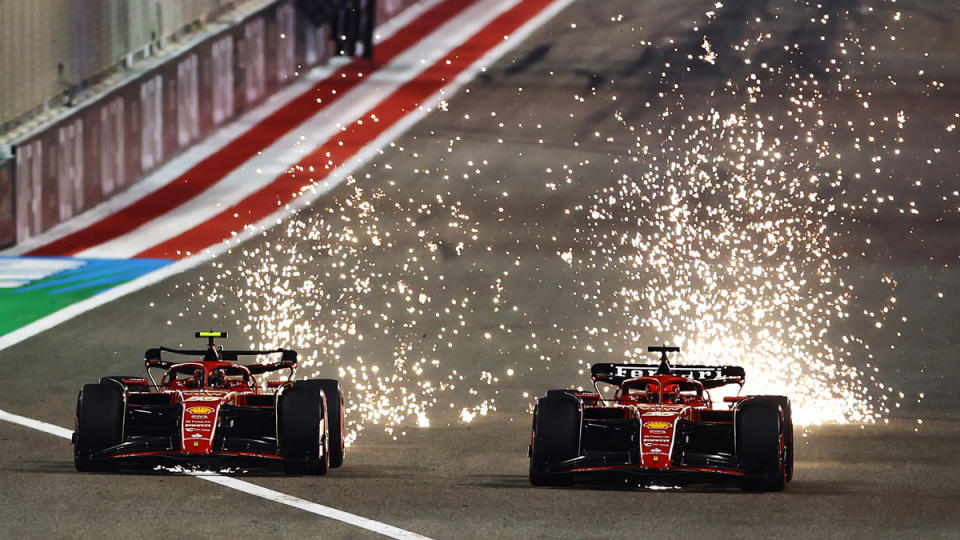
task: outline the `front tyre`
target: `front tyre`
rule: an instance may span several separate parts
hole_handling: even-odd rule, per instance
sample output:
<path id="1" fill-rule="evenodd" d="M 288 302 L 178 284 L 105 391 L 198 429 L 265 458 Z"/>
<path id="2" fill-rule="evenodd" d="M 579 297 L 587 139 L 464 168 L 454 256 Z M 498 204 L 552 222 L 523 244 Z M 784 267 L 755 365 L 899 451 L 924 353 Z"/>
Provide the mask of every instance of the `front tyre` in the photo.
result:
<path id="1" fill-rule="evenodd" d="M 314 379 L 294 382 L 294 387 L 306 387 L 323 392 L 326 398 L 329 428 L 330 467 L 335 468 L 340 467 L 343 463 L 345 451 L 344 420 L 344 401 L 339 381 L 332 379 Z"/>
<path id="2" fill-rule="evenodd" d="M 750 475 L 743 485 L 744 490 L 765 491 L 782 491 L 792 476 L 793 454 L 793 438 L 791 413 L 789 400 L 782 396 L 757 396 L 745 400 L 738 406 L 736 414 L 736 436 L 737 457 L 741 467 Z"/>
<path id="3" fill-rule="evenodd" d="M 285 459 L 284 464 L 284 473 L 293 474 L 325 475 L 328 471 L 330 458 L 326 400 L 323 393 L 312 388 L 293 386 L 285 390 L 281 396 L 278 407 L 278 425 L 280 450 Z"/>
<path id="4" fill-rule="evenodd" d="M 84 472 L 112 471 L 117 469 L 115 464 L 106 460 L 93 458 L 95 453 L 104 449 L 122 442 L 122 418 L 124 409 L 123 396 L 119 386 L 115 384 L 88 384 L 83 386 L 78 396 L 75 422 L 74 457 L 76 470 Z"/>
<path id="5" fill-rule="evenodd" d="M 580 430 L 581 425 L 580 410 L 575 397 L 546 397 L 539 400 L 534 411 L 530 458 L 529 478 L 532 485 L 539 486 L 573 486 L 573 474 L 558 472 L 555 464 L 579 456 Z"/>

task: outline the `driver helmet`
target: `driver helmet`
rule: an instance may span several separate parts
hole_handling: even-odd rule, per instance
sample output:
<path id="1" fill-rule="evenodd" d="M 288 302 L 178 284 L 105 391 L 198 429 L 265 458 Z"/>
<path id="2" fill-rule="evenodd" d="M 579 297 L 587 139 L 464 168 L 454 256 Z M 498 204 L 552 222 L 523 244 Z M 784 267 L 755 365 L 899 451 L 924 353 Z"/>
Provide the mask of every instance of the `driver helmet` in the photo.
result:
<path id="1" fill-rule="evenodd" d="M 224 368 L 218 368 L 211 373 L 210 382 L 211 387 L 221 388 L 226 386 L 226 374 Z"/>
<path id="2" fill-rule="evenodd" d="M 664 387 L 663 398 L 664 403 L 676 403 L 678 399 L 679 395 L 679 384 L 669 384 Z"/>
<path id="3" fill-rule="evenodd" d="M 187 381 L 187 386 L 190 388 L 201 388 L 203 379 L 203 371 L 200 369 L 195 369 L 192 374 L 192 378 Z"/>
<path id="4" fill-rule="evenodd" d="M 654 384 L 649 384 L 647 387 L 644 398 L 645 403 L 657 403 L 659 399 L 659 387 Z"/>

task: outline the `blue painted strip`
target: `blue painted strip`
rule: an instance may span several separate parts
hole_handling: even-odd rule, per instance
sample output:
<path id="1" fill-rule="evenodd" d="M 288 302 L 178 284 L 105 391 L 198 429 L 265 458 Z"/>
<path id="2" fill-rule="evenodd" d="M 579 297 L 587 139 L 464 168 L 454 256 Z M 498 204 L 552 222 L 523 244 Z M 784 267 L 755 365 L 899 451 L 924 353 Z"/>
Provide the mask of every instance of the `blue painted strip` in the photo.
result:
<path id="1" fill-rule="evenodd" d="M 21 287 L 16 290 L 24 292 L 41 289 L 49 289 L 53 293 L 60 292 L 59 286 L 79 282 L 92 281 L 98 278 L 114 275 L 122 276 L 112 281 L 117 282 L 129 280 L 166 265 L 171 261 L 154 259 L 134 259 L 132 260 L 90 260 L 87 265 L 76 269 L 59 273 L 56 278 L 51 278 L 26 286 Z M 132 275 L 132 277 L 121 277 Z"/>
<path id="2" fill-rule="evenodd" d="M 118 273 L 97 279 L 81 281 L 80 283 L 71 286 L 51 289 L 48 293 L 52 294 L 61 294 L 67 292 L 105 285 L 114 285 L 134 279 L 146 273 L 139 269 Z"/>

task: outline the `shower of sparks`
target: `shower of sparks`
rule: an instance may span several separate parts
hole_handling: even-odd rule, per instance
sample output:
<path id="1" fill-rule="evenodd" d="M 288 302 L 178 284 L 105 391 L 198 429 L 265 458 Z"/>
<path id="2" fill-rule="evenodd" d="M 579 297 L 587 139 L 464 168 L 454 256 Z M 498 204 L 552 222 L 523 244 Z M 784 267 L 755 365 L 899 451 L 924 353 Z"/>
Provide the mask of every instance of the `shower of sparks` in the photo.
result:
<path id="1" fill-rule="evenodd" d="M 389 196 L 382 190 L 367 192 L 351 178 L 349 196 L 307 219 L 287 222 L 288 243 L 261 246 L 243 254 L 248 263 L 238 269 L 244 282 L 237 292 L 251 321 L 242 330 L 255 337 L 253 347 L 293 346 L 309 352 L 302 360 L 297 378 L 338 377 L 346 388 L 347 443 L 352 442 L 367 424 L 381 425 L 390 433 L 404 434 L 396 426 L 412 424 L 422 428 L 431 426 L 429 410 L 443 406 L 456 410 L 460 421 L 467 422 L 495 410 L 495 391 L 478 392 L 473 385 L 494 385 L 500 379 L 490 376 L 465 379 L 450 357 L 461 353 L 463 342 L 476 336 L 466 319 L 479 292 L 464 285 L 463 277 L 447 286 L 442 261 L 459 257 L 465 247 L 476 248 L 478 231 L 457 202 L 446 202 L 441 194 L 415 199 L 397 188 Z M 466 396 L 459 404 L 439 398 L 442 393 L 454 391 L 461 385 Z M 426 286 L 439 282 L 443 297 L 433 297 Z M 399 259 L 389 256 L 397 251 L 404 253 Z"/>
<path id="2" fill-rule="evenodd" d="M 669 54 L 661 75 L 661 101 L 654 120 L 635 124 L 618 113 L 617 117 L 634 146 L 614 156 L 611 166 L 619 182 L 596 193 L 588 204 L 571 209 L 586 216 L 573 262 L 578 272 L 608 276 L 606 280 L 583 283 L 574 291 L 597 315 L 575 343 L 584 366 L 615 354 L 627 361 L 644 361 L 647 344 L 666 343 L 682 346 L 681 362 L 737 364 L 747 368 L 746 392 L 790 395 L 796 424 L 876 422 L 901 405 L 903 394 L 878 378 L 869 344 L 855 334 L 837 335 L 857 294 L 844 277 L 850 257 L 838 241 L 862 213 L 878 210 L 871 203 L 884 204 L 885 198 L 850 200 L 851 182 L 877 179 L 903 184 L 880 167 L 884 155 L 899 155 L 908 118 L 904 112 L 870 114 L 861 129 L 837 110 L 848 103 L 869 111 L 871 92 L 859 86 L 882 74 L 869 53 L 877 49 L 861 35 L 836 36 L 833 48 L 779 42 L 772 30 L 789 9 L 780 9 L 768 20 L 749 21 L 753 36 L 732 44 L 726 54 L 737 57 L 721 71 L 728 78 L 712 100 L 686 100 L 684 79 L 699 66 L 679 67 Z M 854 24 L 851 12 L 800 3 L 792 7 L 818 25 Z M 877 309 L 863 312 L 877 329 L 884 327 L 896 301 L 894 278 L 883 276 L 889 294 Z M 715 65 L 718 56 L 704 35 L 700 59 Z M 834 149 L 852 139 L 856 159 L 847 159 Z M 864 162 L 863 155 L 870 156 L 871 170 L 847 170 L 851 163 Z M 557 254 L 570 264 L 570 251 Z"/>
<path id="3" fill-rule="evenodd" d="M 745 392 L 790 395 L 796 424 L 876 422 L 911 398 L 882 380 L 867 337 L 850 332 L 850 319 L 867 318 L 876 329 L 895 325 L 896 278 L 882 276 L 883 300 L 865 303 L 846 274 L 859 251 L 843 238 L 864 217 L 899 206 L 900 213 L 918 213 L 919 208 L 868 188 L 872 179 L 893 177 L 884 168 L 886 155 L 899 155 L 911 114 L 872 106 L 868 82 L 884 79 L 871 39 L 884 34 L 853 29 L 873 28 L 891 9 L 858 11 L 792 2 L 741 23 L 743 38 L 730 41 L 724 3 L 714 2 L 684 49 L 672 38 L 658 49 L 660 61 L 642 87 L 660 86 L 648 96 L 613 95 L 618 88 L 572 92 L 571 119 L 591 99 L 647 104 L 612 117 L 611 133 L 590 133 L 610 159 L 607 178 L 578 179 L 575 165 L 556 163 L 545 168 L 543 200 L 589 186 L 564 213 L 565 230 L 531 216 L 539 209 L 517 209 L 522 179 L 486 177 L 488 162 L 461 137 L 425 139 L 442 147 L 431 160 L 393 144 L 382 159 L 333 195 L 284 223 L 283 233 L 244 247 L 239 268 L 216 263 L 216 278 L 192 287 L 199 313 L 231 296 L 243 307 L 226 315 L 256 348 L 287 346 L 302 351 L 298 378 L 339 377 L 345 391 L 348 443 L 372 425 L 398 437 L 410 428 L 469 422 L 496 411 L 506 387 L 527 405 L 544 392 L 544 374 L 558 375 L 571 387 L 586 385 L 590 363 L 612 361 L 647 362 L 646 345 L 666 343 L 683 347 L 679 362 L 740 364 L 748 370 Z M 506 137 L 542 146 L 548 128 L 529 117 L 511 118 L 493 111 L 470 115 L 444 99 L 435 112 L 457 123 L 487 122 L 502 135 L 495 138 L 504 159 L 525 159 L 524 151 L 511 152 Z M 404 153 L 417 168 L 401 171 L 387 163 L 390 152 Z M 803 44 L 782 23 L 787 16 L 806 21 Z M 536 238 L 537 261 L 521 257 L 521 238 Z M 925 96 L 944 87 L 921 70 Z M 566 324 L 565 312 L 590 317 L 590 324 Z M 705 99 L 699 69 L 716 89 Z M 582 139 L 571 141 L 571 153 L 583 151 Z M 942 129 L 953 134 L 960 114 Z M 624 15 L 614 15 L 608 24 L 624 24 Z M 857 117 L 842 114 L 855 105 Z"/>
<path id="4" fill-rule="evenodd" d="M 618 186 L 602 190 L 586 210 L 590 218 L 577 266 L 623 276 L 619 280 L 593 285 L 585 293 L 595 302 L 596 324 L 586 328 L 586 344 L 611 352 L 594 342 L 616 340 L 636 344 L 620 352 L 628 361 L 644 358 L 645 347 L 653 341 L 680 345 L 688 362 L 744 364 L 748 374 L 747 392 L 785 394 L 793 399 L 796 423 L 874 420 L 879 410 L 870 400 L 859 370 L 844 364 L 852 351 L 835 349 L 826 339 L 832 323 L 846 317 L 851 294 L 839 271 L 846 255 L 832 247 L 836 233 L 826 224 L 835 203 L 821 192 L 838 185 L 839 174 L 819 170 L 795 156 L 779 123 L 743 107 L 730 115 L 714 110 L 689 114 L 681 103 L 671 114 L 685 115 L 682 124 L 665 131 L 666 142 L 653 147 L 642 145 L 627 155 L 636 170 L 623 174 Z"/>

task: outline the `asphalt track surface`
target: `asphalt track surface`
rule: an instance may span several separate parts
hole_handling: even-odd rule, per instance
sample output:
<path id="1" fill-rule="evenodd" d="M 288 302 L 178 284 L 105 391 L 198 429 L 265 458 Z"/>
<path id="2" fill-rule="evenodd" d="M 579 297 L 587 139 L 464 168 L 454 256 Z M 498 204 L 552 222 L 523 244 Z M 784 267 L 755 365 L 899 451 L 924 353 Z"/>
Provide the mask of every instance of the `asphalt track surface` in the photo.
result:
<path id="1" fill-rule="evenodd" d="M 624 487 L 532 488 L 526 478 L 530 400 L 519 397 L 578 382 L 574 370 L 557 368 L 498 382 L 497 411 L 464 425 L 438 411 L 426 430 L 409 423 L 396 438 L 370 425 L 349 449 L 344 466 L 323 477 L 287 477 L 267 472 L 239 475 L 246 481 L 436 538 L 616 537 L 727 538 L 753 537 L 956 538 L 960 533 L 960 475 L 955 458 L 960 429 L 954 381 L 959 374 L 956 331 L 960 318 L 956 198 L 952 220 L 879 212 L 843 238 L 863 251 L 844 272 L 864 292 L 886 274 L 898 276 L 899 313 L 910 316 L 893 331 L 872 331 L 857 317 L 847 320 L 851 332 L 868 337 L 879 372 L 908 396 L 925 393 L 921 404 L 907 398 L 886 425 L 812 427 L 798 433 L 796 476 L 783 494 L 757 494 L 701 485 L 680 491 Z M 613 115 L 617 109 L 636 122 L 647 120 L 642 102 L 655 98 L 655 83 L 665 61 L 640 43 L 676 43 L 695 50 L 703 36 L 690 28 L 711 3 L 643 2 L 576 2 L 449 101 L 447 110 L 432 113 L 356 175 L 359 183 L 342 186 L 299 216 L 306 221 L 327 202 L 347 200 L 356 185 L 426 200 L 438 195 L 461 201 L 490 249 L 442 259 L 446 281 L 423 287 L 469 287 L 480 271 L 511 268 L 513 312 L 476 311 L 468 324 L 476 329 L 445 362 L 466 371 L 480 362 L 494 374 L 529 363 L 529 331 L 548 334 L 554 320 L 570 328 L 587 323 L 591 314 L 541 284 L 569 279 L 555 252 L 577 247 L 568 210 L 607 184 L 613 147 L 593 133 L 623 134 Z M 74 471 L 69 443 L 44 433 L 0 421 L 0 519 L 4 537 L 237 537 L 365 537 L 370 532 L 178 474 L 80 474 Z M 185 337 L 212 324 L 209 312 L 197 313 L 196 284 L 244 263 L 243 249 L 235 249 L 218 260 L 112 302 L 0 352 L 0 409 L 70 428 L 77 388 L 106 374 L 138 372 L 144 348 L 189 343 Z M 915 135 L 907 138 L 893 176 L 915 175 L 918 161 L 935 144 L 948 154 L 922 171 L 931 189 L 916 191 L 897 184 L 879 186 L 883 192 L 907 196 L 926 209 L 943 204 L 942 194 L 958 188 L 956 138 L 944 140 L 940 113 L 960 110 L 955 78 L 947 78 L 936 109 L 910 108 Z M 932 50 L 939 65 L 957 65 L 956 9 L 944 4 L 898 4 L 898 9 L 923 20 L 929 32 L 923 45 L 888 57 L 892 70 L 905 78 L 923 61 L 918 50 Z M 923 90 L 906 82 L 894 87 L 879 80 L 871 88 L 875 105 L 894 114 Z M 579 164 L 569 188 L 545 191 L 545 168 Z M 733 22 L 776 10 L 775 2 L 748 2 L 731 16 L 728 32 L 747 31 Z M 686 100 L 704 99 L 722 78 L 687 76 Z M 395 249 L 379 251 L 377 264 L 388 265 L 423 245 L 400 238 Z M 282 226 L 244 244 L 248 250 L 288 241 Z M 479 330 L 503 325 L 518 331 L 498 334 L 496 348 L 484 343 Z M 365 357 L 390 357 L 388 341 L 370 340 Z M 218 301 L 219 314 L 245 308 L 238 299 L 225 297 Z M 444 169 L 452 180 L 413 172 L 425 167 Z M 543 342 L 544 351 L 563 361 L 565 352 Z M 782 23 L 803 30 L 805 21 L 785 16 Z M 558 236 L 554 247 L 540 249 L 545 236 Z M 467 161 L 488 160 L 479 175 Z M 319 370 L 323 376 L 337 376 L 330 362 Z M 843 112 L 860 121 L 855 107 Z M 383 221 L 407 217 L 383 213 Z M 449 140 L 461 137 L 448 153 Z"/>

